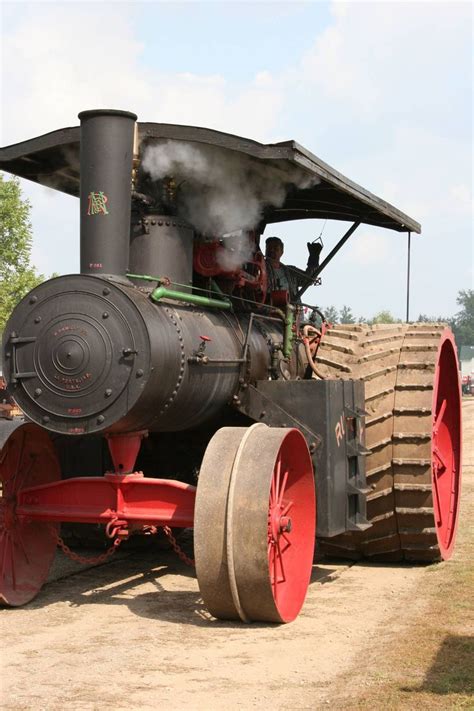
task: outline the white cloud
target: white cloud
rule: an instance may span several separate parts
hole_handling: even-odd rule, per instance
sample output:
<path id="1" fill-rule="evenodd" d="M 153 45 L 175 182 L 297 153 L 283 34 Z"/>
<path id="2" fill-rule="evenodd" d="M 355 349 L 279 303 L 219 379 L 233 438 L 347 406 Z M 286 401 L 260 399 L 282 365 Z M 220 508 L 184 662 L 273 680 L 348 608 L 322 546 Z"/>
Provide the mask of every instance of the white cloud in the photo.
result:
<path id="1" fill-rule="evenodd" d="M 448 192 L 448 199 L 454 211 L 464 213 L 472 214 L 474 210 L 473 198 L 472 191 L 468 185 L 460 183 L 451 186 Z"/>
<path id="2" fill-rule="evenodd" d="M 324 98 L 343 103 L 346 112 L 354 112 L 356 119 L 368 120 L 369 114 L 373 120 L 391 110 L 397 113 L 407 111 L 413 113 L 417 110 L 429 111 L 435 105 L 440 106 L 443 102 L 439 93 L 452 69 L 452 62 L 458 55 L 461 47 L 468 47 L 471 29 L 469 4 L 456 2 L 425 3 L 369 2 L 332 3 L 334 22 L 317 37 L 313 46 L 304 55 L 301 64 L 301 80 L 319 88 Z M 466 74 L 469 70 L 470 56 L 466 51 Z M 445 101 L 449 103 L 450 96 L 446 96 Z"/>
<path id="3" fill-rule="evenodd" d="M 149 88 L 145 76 L 139 65 L 141 46 L 131 31 L 130 14 L 124 7 L 110 12 L 110 5 L 90 3 L 67 5 L 41 3 L 29 6 L 22 23 L 5 37 L 3 44 L 4 66 L 2 92 L 4 97 L 2 115 L 4 140 L 10 142 L 31 137 L 32 123 L 37 134 L 64 126 L 77 124 L 77 112 L 83 109 L 111 105 L 118 108 L 126 108 L 146 100 Z"/>
<path id="4" fill-rule="evenodd" d="M 257 74 L 255 79 L 238 91 L 220 74 L 205 76 L 190 72 L 175 74 L 152 72 L 141 63 L 142 46 L 134 32 L 133 11 L 128 4 L 92 3 L 76 3 L 68 5 L 41 3 L 29 6 L 22 23 L 5 37 L 3 45 L 4 66 L 2 88 L 2 143 L 8 144 L 68 125 L 78 125 L 77 113 L 87 108 L 105 107 L 129 109 L 138 113 L 139 119 L 208 126 L 231 132 L 239 132 L 263 139 L 269 135 L 275 123 L 281 100 L 279 90 L 267 75 Z"/>
<path id="5" fill-rule="evenodd" d="M 384 231 L 376 231 L 355 233 L 341 257 L 345 262 L 350 264 L 354 267 L 363 267 L 371 265 L 382 264 L 386 262 L 390 254 L 393 238 Z"/>

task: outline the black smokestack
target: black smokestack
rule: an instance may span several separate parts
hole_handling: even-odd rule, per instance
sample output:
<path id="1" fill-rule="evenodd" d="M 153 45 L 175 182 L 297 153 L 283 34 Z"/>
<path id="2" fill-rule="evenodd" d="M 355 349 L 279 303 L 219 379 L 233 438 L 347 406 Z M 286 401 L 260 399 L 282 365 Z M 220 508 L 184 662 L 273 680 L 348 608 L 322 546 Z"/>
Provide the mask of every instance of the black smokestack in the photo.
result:
<path id="1" fill-rule="evenodd" d="M 80 231 L 81 273 L 99 275 L 125 276 L 128 268 L 131 207 L 131 187 L 134 135 L 136 115 L 130 112 L 104 109 L 80 112 L 79 117 L 81 123 L 80 164 Z"/>

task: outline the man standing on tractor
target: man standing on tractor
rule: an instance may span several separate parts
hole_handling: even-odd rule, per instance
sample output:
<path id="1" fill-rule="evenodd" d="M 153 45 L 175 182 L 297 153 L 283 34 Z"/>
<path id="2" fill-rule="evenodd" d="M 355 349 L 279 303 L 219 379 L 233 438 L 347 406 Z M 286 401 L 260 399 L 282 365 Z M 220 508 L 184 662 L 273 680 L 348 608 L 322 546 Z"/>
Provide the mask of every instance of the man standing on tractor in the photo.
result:
<path id="1" fill-rule="evenodd" d="M 284 265 L 280 260 L 284 251 L 284 245 L 281 239 L 276 236 L 270 236 L 266 240 L 265 258 L 266 262 L 268 277 L 269 292 L 282 291 L 288 292 L 288 300 L 293 303 L 299 302 L 298 293 L 299 289 L 310 281 L 312 272 L 319 266 L 319 259 L 321 250 L 323 246 L 321 242 L 307 243 L 309 254 L 306 271 L 304 271 L 294 266 Z"/>

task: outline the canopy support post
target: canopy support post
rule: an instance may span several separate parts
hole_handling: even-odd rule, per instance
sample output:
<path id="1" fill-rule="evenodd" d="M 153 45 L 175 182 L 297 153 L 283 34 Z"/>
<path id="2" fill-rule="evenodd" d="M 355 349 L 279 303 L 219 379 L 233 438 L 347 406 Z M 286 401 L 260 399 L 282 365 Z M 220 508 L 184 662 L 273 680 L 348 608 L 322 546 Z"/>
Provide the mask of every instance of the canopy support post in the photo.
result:
<path id="1" fill-rule="evenodd" d="M 411 231 L 408 231 L 408 240 L 407 247 L 408 245 L 407 258 L 407 276 L 406 299 L 406 322 L 409 323 L 409 316 L 410 294 L 410 280 L 411 246 Z"/>

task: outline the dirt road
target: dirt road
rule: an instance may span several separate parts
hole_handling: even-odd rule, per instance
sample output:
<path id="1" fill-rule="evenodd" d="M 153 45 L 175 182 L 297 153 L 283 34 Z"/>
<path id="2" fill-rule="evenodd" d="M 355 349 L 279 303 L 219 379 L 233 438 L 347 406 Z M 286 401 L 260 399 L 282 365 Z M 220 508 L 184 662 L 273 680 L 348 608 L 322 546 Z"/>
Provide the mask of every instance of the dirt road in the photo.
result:
<path id="1" fill-rule="evenodd" d="M 47 584 L 37 600 L 23 609 L 0 611 L 2 646 L 2 709 L 62 710 L 131 709 L 244 709 L 269 707 L 277 709 L 305 709 L 334 708 L 333 699 L 359 693 L 370 656 L 372 666 L 383 660 L 389 641 L 403 636 L 427 614 L 428 603 L 423 592 L 430 583 L 430 567 L 404 566 L 316 564 L 304 611 L 294 623 L 285 626 L 245 625 L 213 621 L 202 606 L 196 581 L 191 571 L 171 553 L 149 553 L 120 558 L 111 563 L 72 574 L 77 569 L 57 564 L 55 576 L 66 575 Z M 464 402 L 464 420 L 471 425 L 465 441 L 465 494 L 471 500 L 462 513 L 460 527 L 467 526 L 467 515 L 472 506 L 474 400 Z"/>

